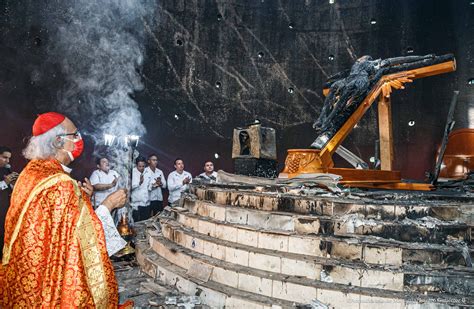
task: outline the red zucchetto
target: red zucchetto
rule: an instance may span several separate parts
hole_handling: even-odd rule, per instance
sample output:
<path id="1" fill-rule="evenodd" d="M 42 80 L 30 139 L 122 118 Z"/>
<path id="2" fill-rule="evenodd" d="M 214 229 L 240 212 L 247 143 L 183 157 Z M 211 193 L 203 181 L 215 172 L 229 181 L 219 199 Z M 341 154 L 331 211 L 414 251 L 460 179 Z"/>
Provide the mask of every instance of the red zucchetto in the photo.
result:
<path id="1" fill-rule="evenodd" d="M 66 117 L 64 115 L 54 112 L 48 112 L 42 114 L 38 116 L 33 125 L 32 131 L 33 135 L 33 136 L 37 136 L 47 132 L 48 131 L 63 122 Z"/>

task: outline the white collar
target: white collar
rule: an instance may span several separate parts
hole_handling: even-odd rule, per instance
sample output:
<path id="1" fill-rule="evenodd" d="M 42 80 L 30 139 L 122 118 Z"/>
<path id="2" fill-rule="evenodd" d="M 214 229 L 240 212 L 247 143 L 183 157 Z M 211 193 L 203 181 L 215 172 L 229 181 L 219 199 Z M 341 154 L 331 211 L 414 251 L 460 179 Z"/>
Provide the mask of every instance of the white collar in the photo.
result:
<path id="1" fill-rule="evenodd" d="M 62 168 L 66 173 L 70 174 L 72 170 L 72 169 L 66 166 L 61 163 Z"/>

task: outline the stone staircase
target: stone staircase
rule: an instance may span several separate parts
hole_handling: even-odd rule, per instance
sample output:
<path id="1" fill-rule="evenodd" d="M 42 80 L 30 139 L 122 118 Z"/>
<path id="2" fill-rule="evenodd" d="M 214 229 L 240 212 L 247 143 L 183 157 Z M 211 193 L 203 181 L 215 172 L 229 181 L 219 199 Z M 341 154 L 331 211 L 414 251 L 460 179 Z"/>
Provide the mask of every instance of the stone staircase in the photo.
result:
<path id="1" fill-rule="evenodd" d="M 471 242 L 473 221 L 472 214 L 473 204 L 469 199 L 449 198 L 427 198 L 415 200 L 343 198 L 331 196 L 307 196 L 281 192 L 276 189 L 237 185 L 196 185 L 191 186 L 190 193 L 183 197 L 179 207 L 173 208 L 168 216 L 160 218 L 160 231 L 150 222 L 146 240 L 137 245 L 137 258 L 143 270 L 151 276 L 177 288 L 183 293 L 200 296 L 203 302 L 212 307 L 224 308 L 286 308 L 317 304 L 323 308 L 441 308 L 473 306 L 474 268 L 468 266 L 473 250 Z"/>

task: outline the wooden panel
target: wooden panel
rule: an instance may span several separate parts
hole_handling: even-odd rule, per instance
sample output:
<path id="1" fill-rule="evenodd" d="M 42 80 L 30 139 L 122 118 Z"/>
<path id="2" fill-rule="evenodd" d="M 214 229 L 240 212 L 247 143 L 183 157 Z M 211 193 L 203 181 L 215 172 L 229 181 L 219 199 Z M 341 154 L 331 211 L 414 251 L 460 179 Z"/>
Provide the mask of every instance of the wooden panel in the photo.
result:
<path id="1" fill-rule="evenodd" d="M 342 179 L 341 183 L 358 182 L 382 182 L 386 183 L 391 182 L 400 182 L 401 180 L 400 171 L 393 171 L 371 170 L 364 170 L 348 168 L 331 168 L 327 170 L 329 174 L 330 173 L 342 176 Z"/>
<path id="2" fill-rule="evenodd" d="M 380 148 L 381 170 L 392 170 L 393 162 L 393 137 L 392 126 L 391 107 L 391 103 L 390 98 L 385 96 L 381 95 L 379 99 L 378 108 L 379 137 L 380 143 Z"/>
<path id="3" fill-rule="evenodd" d="M 367 188 L 383 189 L 398 190 L 402 190 L 425 191 L 429 191 L 434 190 L 434 186 L 430 184 L 422 183 L 404 183 L 400 182 L 396 183 L 385 183 L 381 184 L 373 183 L 372 184 L 366 183 L 357 183 L 355 182 L 350 184 L 344 185 L 348 187 Z"/>

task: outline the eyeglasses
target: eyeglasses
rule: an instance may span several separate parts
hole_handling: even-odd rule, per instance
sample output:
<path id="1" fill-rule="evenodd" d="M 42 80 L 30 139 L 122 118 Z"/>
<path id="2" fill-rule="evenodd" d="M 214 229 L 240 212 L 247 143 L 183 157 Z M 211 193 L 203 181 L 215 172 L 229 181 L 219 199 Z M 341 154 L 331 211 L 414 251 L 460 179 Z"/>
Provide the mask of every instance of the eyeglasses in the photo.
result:
<path id="1" fill-rule="evenodd" d="M 65 137 L 69 136 L 72 136 L 73 138 L 73 140 L 71 141 L 75 142 L 81 139 L 82 139 L 81 133 L 78 131 L 77 131 L 73 133 L 70 133 L 60 134 L 56 136 L 63 137 L 66 139 L 69 139 Z"/>

